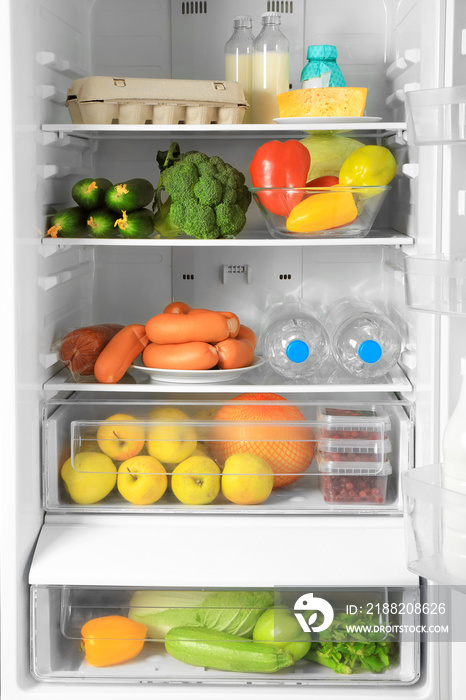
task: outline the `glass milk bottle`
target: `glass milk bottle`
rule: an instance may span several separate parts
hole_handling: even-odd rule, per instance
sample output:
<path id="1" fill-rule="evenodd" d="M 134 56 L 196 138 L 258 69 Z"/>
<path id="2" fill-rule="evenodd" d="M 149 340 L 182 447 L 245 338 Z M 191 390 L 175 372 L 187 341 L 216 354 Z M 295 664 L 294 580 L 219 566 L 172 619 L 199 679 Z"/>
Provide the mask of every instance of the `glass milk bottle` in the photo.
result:
<path id="1" fill-rule="evenodd" d="M 274 118 L 279 117 L 279 110 L 276 95 L 289 91 L 289 42 L 280 30 L 281 21 L 279 13 L 267 12 L 262 15 L 262 27 L 261 31 L 254 41 L 253 48 L 253 100 L 252 119 L 253 123 L 272 123 Z"/>
<path id="2" fill-rule="evenodd" d="M 252 32 L 252 17 L 248 15 L 241 15 L 235 17 L 233 21 L 233 34 L 225 46 L 225 80 L 239 82 L 242 86 L 246 100 L 251 107 L 245 111 L 243 123 L 252 123 L 252 55 L 254 38 Z"/>
<path id="3" fill-rule="evenodd" d="M 447 424 L 443 439 L 444 488 L 466 495 L 466 356 L 461 361 L 462 385 L 458 402 Z M 466 580 L 466 512 L 461 508 L 450 507 L 443 507 L 443 558 L 445 566 L 449 573 L 463 581 Z"/>

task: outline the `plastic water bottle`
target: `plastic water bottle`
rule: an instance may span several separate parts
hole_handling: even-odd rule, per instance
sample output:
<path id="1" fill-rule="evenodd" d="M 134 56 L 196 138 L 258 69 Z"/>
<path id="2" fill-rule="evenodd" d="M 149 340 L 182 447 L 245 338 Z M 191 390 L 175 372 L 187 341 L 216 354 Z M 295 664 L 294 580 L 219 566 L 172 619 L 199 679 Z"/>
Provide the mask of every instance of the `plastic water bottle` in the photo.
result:
<path id="1" fill-rule="evenodd" d="M 329 356 L 330 348 L 328 335 L 322 323 L 312 314 L 312 310 L 301 302 L 284 302 L 273 307 L 267 312 L 264 330 L 261 334 L 262 353 L 264 357 L 276 372 L 290 379 L 305 379 L 315 374 Z"/>
<path id="2" fill-rule="evenodd" d="M 393 323 L 372 304 L 364 301 L 352 298 L 345 298 L 336 302 L 330 309 L 326 318 L 325 325 L 330 337 L 331 347 L 334 357 L 340 366 L 353 375 L 361 379 L 371 379 L 385 375 L 395 366 L 399 358 L 401 350 L 401 341 L 400 336 Z"/>
<path id="3" fill-rule="evenodd" d="M 456 407 L 448 421 L 443 438 L 444 487 L 449 490 L 466 495 L 466 357 L 461 359 L 462 386 Z M 466 580 L 466 518 L 464 510 L 461 506 L 456 508 L 448 504 L 443 510 L 443 558 L 446 569 L 453 575 L 462 580 Z M 446 493 L 445 503 L 449 504 L 451 500 Z"/>

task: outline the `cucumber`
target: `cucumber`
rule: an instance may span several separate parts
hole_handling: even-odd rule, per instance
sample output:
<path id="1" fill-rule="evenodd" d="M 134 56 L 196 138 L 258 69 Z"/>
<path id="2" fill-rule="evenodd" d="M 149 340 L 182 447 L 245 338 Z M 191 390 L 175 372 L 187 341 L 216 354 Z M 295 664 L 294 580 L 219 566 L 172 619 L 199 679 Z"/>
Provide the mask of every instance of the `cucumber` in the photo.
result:
<path id="1" fill-rule="evenodd" d="M 88 213 L 87 226 L 87 230 L 89 235 L 96 238 L 113 238 L 118 236 L 118 229 L 114 226 L 118 218 L 118 214 L 109 210 L 106 208 L 102 208 Z"/>
<path id="2" fill-rule="evenodd" d="M 84 209 L 91 210 L 103 207 L 105 202 L 105 194 L 113 185 L 108 179 L 102 178 L 92 179 L 94 178 L 86 178 L 76 182 L 72 189 L 72 197 L 76 203 Z"/>
<path id="3" fill-rule="evenodd" d="M 127 214 L 126 211 L 121 212 L 122 216 L 116 220 L 115 225 L 120 234 L 125 238 L 146 238 L 152 234 L 154 230 L 154 214 L 148 209 L 141 209 Z"/>
<path id="4" fill-rule="evenodd" d="M 105 196 L 105 203 L 108 208 L 114 211 L 120 212 L 125 211 L 129 213 L 146 206 L 154 200 L 155 191 L 153 186 L 147 179 L 137 178 L 125 182 L 116 184 L 108 190 Z"/>
<path id="5" fill-rule="evenodd" d="M 181 626 L 173 628 L 167 632 L 165 640 L 166 651 L 175 658 L 185 663 L 196 666 L 213 668 L 220 670 L 237 672 L 272 673 L 292 665 L 295 662 L 291 653 L 268 644 L 245 639 L 229 633 L 219 632 L 202 627 Z"/>
<path id="6" fill-rule="evenodd" d="M 57 212 L 52 216 L 52 225 L 47 231 L 47 236 L 56 237 L 81 237 L 87 235 L 87 228 L 86 223 L 88 214 L 85 210 L 77 206 L 64 209 Z"/>

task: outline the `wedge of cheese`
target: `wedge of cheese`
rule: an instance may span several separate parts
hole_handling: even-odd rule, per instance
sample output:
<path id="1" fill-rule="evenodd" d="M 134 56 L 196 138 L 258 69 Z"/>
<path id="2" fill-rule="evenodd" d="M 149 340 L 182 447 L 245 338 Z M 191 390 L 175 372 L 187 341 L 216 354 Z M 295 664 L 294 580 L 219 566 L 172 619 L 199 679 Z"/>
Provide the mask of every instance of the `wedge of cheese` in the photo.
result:
<path id="1" fill-rule="evenodd" d="M 363 116 L 367 94 L 367 88 L 349 87 L 329 87 L 327 88 L 316 88 L 293 90 L 277 95 L 280 118 L 301 117 L 358 117 Z"/>

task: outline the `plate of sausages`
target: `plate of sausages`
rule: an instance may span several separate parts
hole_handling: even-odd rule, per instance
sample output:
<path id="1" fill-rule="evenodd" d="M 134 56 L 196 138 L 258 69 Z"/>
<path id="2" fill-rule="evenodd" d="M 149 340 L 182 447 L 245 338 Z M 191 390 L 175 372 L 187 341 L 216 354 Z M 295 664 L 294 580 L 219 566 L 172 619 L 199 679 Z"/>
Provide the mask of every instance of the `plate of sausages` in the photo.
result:
<path id="1" fill-rule="evenodd" d="M 254 356 L 253 360 L 249 366 L 240 368 L 230 369 L 225 369 L 213 368 L 205 370 L 191 370 L 171 369 L 153 368 L 145 366 L 141 364 L 132 364 L 131 368 L 147 374 L 150 381 L 155 382 L 197 383 L 217 383 L 229 381 L 239 378 L 243 373 L 261 366 L 265 361 L 261 356 Z"/>

